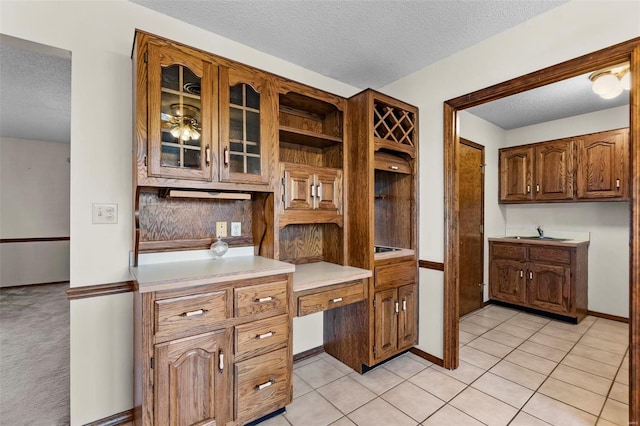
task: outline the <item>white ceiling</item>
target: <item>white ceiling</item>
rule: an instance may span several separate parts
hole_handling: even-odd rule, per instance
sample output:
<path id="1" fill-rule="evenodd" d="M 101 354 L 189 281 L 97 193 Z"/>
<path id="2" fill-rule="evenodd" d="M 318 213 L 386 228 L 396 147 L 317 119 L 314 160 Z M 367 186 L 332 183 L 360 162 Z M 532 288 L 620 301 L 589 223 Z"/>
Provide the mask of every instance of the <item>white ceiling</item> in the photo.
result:
<path id="1" fill-rule="evenodd" d="M 379 88 L 452 54 L 475 44 L 561 4 L 566 0 L 312 0 L 130 0 L 136 3 L 200 27 L 301 66 L 360 88 Z M 69 143 L 70 128 L 71 54 L 67 52 L 0 34 L 0 136 Z M 627 96 L 607 102 L 592 94 L 585 76 L 540 89 L 474 108 L 469 111 L 505 129 L 509 129 L 629 103 Z"/>

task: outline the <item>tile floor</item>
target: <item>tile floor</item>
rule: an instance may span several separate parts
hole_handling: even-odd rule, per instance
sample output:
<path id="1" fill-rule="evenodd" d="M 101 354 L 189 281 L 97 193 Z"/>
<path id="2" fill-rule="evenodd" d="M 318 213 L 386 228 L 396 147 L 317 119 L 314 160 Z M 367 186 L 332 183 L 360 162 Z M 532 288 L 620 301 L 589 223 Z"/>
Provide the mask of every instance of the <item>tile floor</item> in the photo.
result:
<path id="1" fill-rule="evenodd" d="M 370 426 L 441 426 L 508 425 L 517 426 L 628 425 L 628 324 L 588 316 L 577 326 L 494 305 L 490 305 L 463 318 L 460 324 L 460 367 L 452 371 L 443 369 L 410 353 L 406 353 L 361 375 L 324 353 L 294 364 L 294 401 L 287 408 L 286 413 L 263 422 L 260 426 L 345 426 L 349 425 Z"/>

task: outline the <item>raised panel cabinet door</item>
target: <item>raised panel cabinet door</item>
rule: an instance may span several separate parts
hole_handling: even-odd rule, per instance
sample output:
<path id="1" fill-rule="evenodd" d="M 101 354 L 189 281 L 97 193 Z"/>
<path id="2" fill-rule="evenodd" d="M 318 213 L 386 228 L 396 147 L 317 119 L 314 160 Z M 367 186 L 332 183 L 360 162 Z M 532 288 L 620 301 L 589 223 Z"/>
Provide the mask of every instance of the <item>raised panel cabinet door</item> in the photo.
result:
<path id="1" fill-rule="evenodd" d="M 161 45 L 150 41 L 148 52 L 148 154 L 147 163 L 149 176 L 208 181 L 212 181 L 212 153 L 217 141 L 217 133 L 213 133 L 217 120 L 217 88 L 218 68 L 196 52 L 183 48 Z"/>
<path id="2" fill-rule="evenodd" d="M 571 273 L 570 267 L 535 263 L 529 263 L 528 292 L 528 304 L 533 307 L 563 314 L 570 313 L 571 309 L 570 297 Z"/>
<path id="3" fill-rule="evenodd" d="M 533 199 L 532 183 L 533 165 L 533 147 L 508 148 L 500 150 L 499 158 L 500 180 L 500 201 L 529 201 Z"/>
<path id="4" fill-rule="evenodd" d="M 337 169 L 317 169 L 315 172 L 315 208 L 323 210 L 329 210 L 341 213 L 342 209 L 342 171 Z"/>
<path id="5" fill-rule="evenodd" d="M 399 313 L 398 316 L 398 348 L 404 348 L 413 346 L 417 341 L 417 333 L 418 311 L 417 306 L 418 302 L 417 291 L 417 285 L 414 284 L 398 288 Z"/>
<path id="6" fill-rule="evenodd" d="M 398 332 L 398 322 L 399 304 L 397 298 L 397 289 L 388 289 L 390 290 L 379 291 L 375 293 L 375 311 L 374 315 L 375 331 L 375 344 L 374 358 L 377 360 L 384 359 L 392 355 L 397 350 Z"/>
<path id="7" fill-rule="evenodd" d="M 490 295 L 492 299 L 521 304 L 526 302 L 525 282 L 526 263 L 520 261 L 500 259 L 492 259 L 490 271 Z"/>
<path id="8" fill-rule="evenodd" d="M 544 143 L 536 147 L 535 200 L 539 201 L 550 200 L 554 200 L 573 199 L 573 176 L 574 170 L 573 159 L 574 141 L 565 141 L 561 141 Z"/>
<path id="9" fill-rule="evenodd" d="M 610 198 L 628 198 L 628 129 L 623 129 L 618 131 L 604 132 L 586 136 L 577 140 L 577 178 L 576 185 L 578 198 L 585 199 Z"/>
<path id="10" fill-rule="evenodd" d="M 176 426 L 225 424 L 228 408 L 226 402 L 227 367 L 224 360 L 229 333 L 223 330 L 172 341 L 155 346 L 155 364 L 154 425 L 159 426 L 163 425 Z"/>
<path id="11" fill-rule="evenodd" d="M 281 174 L 283 182 L 283 206 L 284 210 L 288 210 L 313 209 L 315 201 L 315 190 L 314 175 L 304 167 L 292 164 L 281 164 Z"/>
<path id="12" fill-rule="evenodd" d="M 220 68 L 220 174 L 223 181 L 242 183 L 267 184 L 270 178 L 272 145 L 276 140 L 277 134 L 276 122 L 277 118 L 273 83 L 265 76 L 257 72 L 224 67 Z"/>

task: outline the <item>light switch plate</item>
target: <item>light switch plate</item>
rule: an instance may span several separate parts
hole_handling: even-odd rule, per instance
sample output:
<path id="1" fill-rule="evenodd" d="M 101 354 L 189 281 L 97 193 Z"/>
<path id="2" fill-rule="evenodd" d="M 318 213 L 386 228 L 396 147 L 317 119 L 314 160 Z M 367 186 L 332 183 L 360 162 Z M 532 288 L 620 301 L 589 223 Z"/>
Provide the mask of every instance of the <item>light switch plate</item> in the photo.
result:
<path id="1" fill-rule="evenodd" d="M 231 236 L 234 237 L 241 236 L 241 222 L 231 222 Z"/>
<path id="2" fill-rule="evenodd" d="M 118 212 L 118 205 L 115 203 L 93 203 L 92 206 L 92 224 L 117 224 Z"/>

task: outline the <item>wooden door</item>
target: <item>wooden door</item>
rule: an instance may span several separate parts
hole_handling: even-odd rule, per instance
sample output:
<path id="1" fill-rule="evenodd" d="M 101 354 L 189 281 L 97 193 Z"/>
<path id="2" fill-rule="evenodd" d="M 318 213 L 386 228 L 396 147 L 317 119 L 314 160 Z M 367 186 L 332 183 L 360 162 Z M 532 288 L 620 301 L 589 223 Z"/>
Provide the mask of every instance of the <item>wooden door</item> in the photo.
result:
<path id="1" fill-rule="evenodd" d="M 628 129 L 619 130 L 588 135 L 577 140 L 577 178 L 576 185 L 578 198 L 585 199 L 610 198 L 628 198 L 628 192 Z"/>
<path id="2" fill-rule="evenodd" d="M 315 208 L 323 210 L 328 210 L 341 212 L 342 208 L 342 171 L 337 169 L 315 169 Z"/>
<path id="3" fill-rule="evenodd" d="M 160 45 L 150 42 L 149 46 L 148 63 L 148 176 L 208 181 L 212 181 L 212 154 L 217 142 L 217 133 L 213 132 L 217 122 L 217 86 L 218 68 L 201 56 L 198 52 L 187 49 Z"/>
<path id="4" fill-rule="evenodd" d="M 418 309 L 417 311 L 418 302 L 417 285 L 415 284 L 398 288 L 398 300 L 400 304 L 398 318 L 398 348 L 404 348 L 413 346 L 417 341 Z"/>
<path id="5" fill-rule="evenodd" d="M 221 330 L 155 345 L 155 392 L 154 396 L 155 402 L 154 425 L 186 426 L 195 424 L 202 425 L 224 425 L 227 418 L 227 367 L 224 361 L 228 338 L 226 331 Z"/>
<path id="6" fill-rule="evenodd" d="M 461 139 L 459 154 L 459 253 L 460 257 L 459 268 L 459 311 L 461 316 L 483 307 L 483 282 L 484 234 L 483 223 L 484 201 L 484 147 L 475 143 Z"/>
<path id="7" fill-rule="evenodd" d="M 533 307 L 556 312 L 563 314 L 571 312 L 570 299 L 570 289 L 571 269 L 565 266 L 536 263 L 529 263 L 528 304 Z"/>
<path id="8" fill-rule="evenodd" d="M 573 160 L 573 155 L 574 145 L 572 140 L 562 140 L 560 141 L 544 143 L 536 147 L 535 200 L 539 201 L 550 200 L 554 200 L 573 199 L 573 173 L 574 169 Z"/>
<path id="9" fill-rule="evenodd" d="M 520 261 L 500 259 L 492 259 L 490 267 L 490 294 L 492 299 L 513 303 L 525 303 L 527 295 L 525 289 L 525 275 L 527 264 Z"/>
<path id="10" fill-rule="evenodd" d="M 506 148 L 499 151 L 500 163 L 499 167 L 500 175 L 499 179 L 500 187 L 500 201 L 527 201 L 533 199 L 532 185 L 533 165 L 534 156 L 532 147 L 519 147 L 517 148 Z"/>
<path id="11" fill-rule="evenodd" d="M 315 200 L 315 188 L 314 177 L 305 166 L 301 166 L 296 164 L 282 163 L 280 165 L 283 182 L 283 206 L 285 210 L 313 209 Z"/>
<path id="12" fill-rule="evenodd" d="M 379 291 L 375 293 L 375 311 L 374 315 L 375 331 L 375 349 L 374 358 L 377 360 L 384 359 L 392 355 L 395 351 L 397 347 L 398 326 L 398 319 L 399 305 L 397 299 L 397 289 L 389 289 L 387 290 Z"/>
<path id="13" fill-rule="evenodd" d="M 253 72 L 231 68 L 221 67 L 220 72 L 220 151 L 221 161 L 220 170 L 221 180 L 242 183 L 268 184 L 272 146 L 277 139 L 277 126 L 274 124 L 277 120 L 276 104 L 273 85 L 268 78 L 257 71 Z"/>

